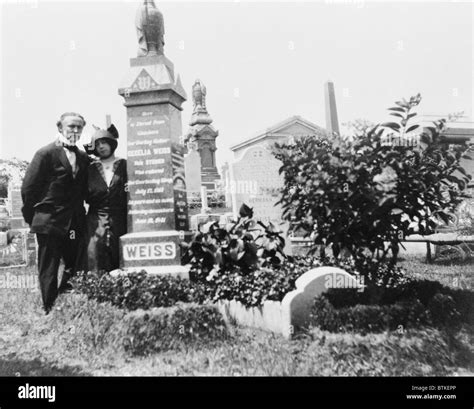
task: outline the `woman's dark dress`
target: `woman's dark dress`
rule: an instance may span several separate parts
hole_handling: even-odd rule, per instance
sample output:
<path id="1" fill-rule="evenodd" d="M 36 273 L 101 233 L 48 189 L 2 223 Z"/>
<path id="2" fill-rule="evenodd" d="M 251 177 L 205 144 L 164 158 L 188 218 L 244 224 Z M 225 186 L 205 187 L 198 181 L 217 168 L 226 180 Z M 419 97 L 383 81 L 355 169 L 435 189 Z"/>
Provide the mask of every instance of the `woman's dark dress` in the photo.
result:
<path id="1" fill-rule="evenodd" d="M 113 177 L 109 186 L 107 186 L 100 161 L 91 162 L 88 171 L 88 198 L 89 208 L 87 216 L 88 234 L 88 271 L 104 270 L 109 271 L 119 268 L 119 237 L 127 233 L 127 197 L 126 186 L 127 180 L 126 159 L 119 159 L 113 163 Z"/>

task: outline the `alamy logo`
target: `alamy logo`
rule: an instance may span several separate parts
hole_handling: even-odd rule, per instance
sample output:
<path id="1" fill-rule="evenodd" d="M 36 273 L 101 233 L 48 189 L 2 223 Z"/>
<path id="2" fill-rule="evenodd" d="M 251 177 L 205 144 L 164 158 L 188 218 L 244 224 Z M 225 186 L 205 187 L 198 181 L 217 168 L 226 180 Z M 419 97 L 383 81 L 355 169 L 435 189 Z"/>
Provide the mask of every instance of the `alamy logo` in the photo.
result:
<path id="1" fill-rule="evenodd" d="M 36 386 L 27 384 L 23 386 L 19 386 L 18 391 L 18 395 L 19 399 L 48 399 L 48 402 L 55 402 L 55 386 Z"/>
<path id="2" fill-rule="evenodd" d="M 364 277 L 359 275 L 353 276 L 348 274 L 332 273 L 326 275 L 325 280 L 325 288 L 350 288 L 357 289 L 358 293 L 364 291 L 365 286 L 365 282 Z"/>
<path id="3" fill-rule="evenodd" d="M 38 291 L 37 276 L 32 274 L 18 274 L 20 275 L 13 274 L 7 271 L 5 274 L 0 274 L 0 289 L 30 289 L 34 291 Z"/>

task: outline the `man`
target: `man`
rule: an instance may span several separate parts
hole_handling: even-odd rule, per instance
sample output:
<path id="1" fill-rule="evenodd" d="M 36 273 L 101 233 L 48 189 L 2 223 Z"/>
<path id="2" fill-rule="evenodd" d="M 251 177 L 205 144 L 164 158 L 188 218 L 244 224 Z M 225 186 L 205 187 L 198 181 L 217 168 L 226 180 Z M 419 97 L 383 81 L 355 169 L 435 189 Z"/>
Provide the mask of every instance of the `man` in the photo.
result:
<path id="1" fill-rule="evenodd" d="M 84 201 L 87 190 L 87 170 L 89 163 L 88 155 L 76 147 L 86 122 L 80 114 L 68 112 L 62 115 L 56 125 L 59 132 L 56 140 L 37 151 L 26 172 L 21 189 L 23 204 L 22 212 L 25 222 L 29 224 L 32 232 L 36 233 L 38 245 L 38 262 L 39 280 L 43 303 L 46 314 L 50 311 L 59 293 L 66 291 L 69 287 L 68 280 L 77 271 L 84 270 L 86 266 L 86 231 Z M 58 271 L 61 257 L 64 261 L 65 269 L 58 289 Z"/>

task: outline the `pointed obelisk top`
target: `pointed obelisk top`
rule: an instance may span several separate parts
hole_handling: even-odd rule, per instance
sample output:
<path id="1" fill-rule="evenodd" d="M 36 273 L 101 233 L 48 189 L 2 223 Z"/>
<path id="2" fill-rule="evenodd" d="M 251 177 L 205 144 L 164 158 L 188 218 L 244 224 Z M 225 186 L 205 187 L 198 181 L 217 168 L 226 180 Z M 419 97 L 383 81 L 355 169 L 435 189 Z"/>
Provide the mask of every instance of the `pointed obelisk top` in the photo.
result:
<path id="1" fill-rule="evenodd" d="M 339 128 L 337 111 L 336 100 L 335 98 L 334 83 L 329 80 L 324 84 L 325 96 L 326 125 L 327 130 L 332 133 L 339 133 Z"/>

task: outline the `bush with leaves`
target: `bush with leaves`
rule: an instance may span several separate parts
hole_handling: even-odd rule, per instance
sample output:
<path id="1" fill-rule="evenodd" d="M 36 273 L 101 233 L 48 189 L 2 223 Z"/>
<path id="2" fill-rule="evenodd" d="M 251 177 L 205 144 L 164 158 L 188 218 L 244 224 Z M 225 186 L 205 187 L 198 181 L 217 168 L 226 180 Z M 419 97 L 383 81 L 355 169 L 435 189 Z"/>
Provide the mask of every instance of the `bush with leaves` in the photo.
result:
<path id="1" fill-rule="evenodd" d="M 253 210 L 244 204 L 240 208 L 238 220 L 225 228 L 220 227 L 218 222 L 210 222 L 201 226 L 190 243 L 182 243 L 184 254 L 182 260 L 182 264 L 191 264 L 190 275 L 192 279 L 203 279 L 208 276 L 211 271 L 233 271 L 238 268 L 241 274 L 245 275 L 260 268 L 273 268 L 279 265 L 286 257 L 283 251 L 285 241 L 277 227 L 272 223 L 265 224 L 253 219 Z"/>
<path id="2" fill-rule="evenodd" d="M 210 222 L 202 226 L 191 243 L 184 243 L 185 253 L 182 260 L 183 264 L 190 264 L 190 279 L 194 282 L 200 284 L 200 289 L 207 299 L 213 301 L 234 299 L 249 307 L 260 305 L 266 300 L 281 301 L 287 293 L 295 289 L 295 281 L 303 274 L 313 268 L 325 266 L 339 267 L 354 275 L 363 275 L 376 285 L 396 286 L 407 280 L 403 270 L 388 263 L 376 262 L 368 257 L 337 259 L 333 257 L 296 257 L 286 256 L 283 251 L 285 241 L 276 226 L 272 223 L 266 224 L 253 220 L 253 210 L 244 204 L 240 208 L 238 220 L 225 228 L 220 227 L 217 222 Z"/>
<path id="3" fill-rule="evenodd" d="M 389 330 L 395 330 L 401 326 L 404 328 L 418 328 L 426 325 L 430 323 L 429 316 L 421 303 L 417 300 L 389 305 L 368 305 L 358 304 L 351 307 L 345 307 L 338 309 L 334 308 L 325 296 L 323 295 L 316 298 L 311 315 L 312 325 L 317 325 L 320 329 L 332 332 L 359 332 L 363 334 L 371 332 L 381 332 Z"/>
<path id="4" fill-rule="evenodd" d="M 79 272 L 71 281 L 73 288 L 75 292 L 85 294 L 89 299 L 93 299 L 99 302 L 108 302 L 117 307 L 126 310 L 147 309 L 155 307 L 169 307 L 181 302 L 187 303 L 194 302 L 203 302 L 205 298 L 203 291 L 200 287 L 186 280 L 168 275 L 150 275 L 144 271 L 135 273 L 131 273 L 113 276 L 104 272 Z"/>
<path id="5" fill-rule="evenodd" d="M 279 172 L 284 174 L 284 185 L 279 203 L 283 206 L 283 218 L 293 223 L 294 229 L 302 229 L 310 236 L 314 244 L 312 250 L 316 251 L 317 245 L 330 246 L 336 259 L 343 249 L 357 259 L 369 252 L 378 261 L 391 260 L 395 265 L 400 243 L 411 233 L 432 234 L 440 220 L 447 222 L 450 214 L 466 196 L 463 192 L 470 178 L 460 164 L 461 158 L 466 156 L 467 147 L 446 145 L 442 135 L 445 120 L 438 121 L 421 132 L 419 146 L 411 146 L 414 131 L 420 126 L 411 123 L 416 115 L 413 111 L 422 98 L 418 95 L 409 99 L 397 102 L 396 107 L 388 108 L 398 121 L 378 125 L 350 139 L 333 135 L 329 137 L 305 137 L 297 140 L 292 144 L 276 144 L 274 155 L 283 162 Z M 398 143 L 386 143 L 390 139 Z"/>
<path id="6" fill-rule="evenodd" d="M 326 266 L 340 267 L 352 275 L 360 275 L 354 259 L 337 260 L 333 258 L 318 259 L 313 257 L 289 257 L 274 267 L 260 267 L 249 270 L 244 273 L 239 266 L 234 265 L 229 269 L 214 269 L 206 275 L 200 270 L 195 270 L 191 280 L 183 280 L 177 277 L 165 275 L 150 275 L 145 272 L 113 275 L 103 272 L 80 272 L 71 280 L 75 292 L 84 294 L 89 298 L 101 303 L 109 303 L 121 309 L 131 311 L 139 309 L 146 310 L 157 307 L 169 307 L 181 303 L 198 303 L 215 302 L 221 300 L 236 300 L 248 307 L 260 306 L 266 301 L 281 301 L 287 293 L 295 289 L 295 282 L 301 275 L 314 268 Z M 370 274 L 382 276 L 375 268 L 386 268 L 380 265 L 371 265 Z M 342 290 L 345 295 L 344 302 L 351 298 Z M 399 273 L 403 276 L 401 269 Z"/>
<path id="7" fill-rule="evenodd" d="M 361 275 L 353 259 L 336 259 L 332 257 L 321 259 L 313 257 L 288 257 L 275 267 L 261 267 L 243 273 L 240 267 L 234 266 L 230 269 L 214 269 L 207 275 L 203 274 L 201 270 L 196 270 L 192 278 L 194 283 L 199 286 L 199 293 L 205 295 L 205 299 L 214 302 L 221 300 L 236 300 L 248 307 L 253 307 L 261 305 L 266 301 L 282 301 L 285 295 L 296 288 L 296 280 L 311 269 L 327 266 L 332 266 L 341 268 L 353 275 Z M 385 277 L 388 266 L 381 263 L 371 265 L 369 274 L 376 276 Z M 403 271 L 397 267 L 396 271 L 403 279 L 392 281 L 397 284 L 405 280 Z M 378 269 L 384 270 L 379 273 Z"/>
<path id="8" fill-rule="evenodd" d="M 436 281 L 422 280 L 414 280 L 395 287 L 369 286 L 362 293 L 352 289 L 330 289 L 316 299 L 312 310 L 312 323 L 322 329 L 334 332 L 354 331 L 361 332 L 379 332 L 387 330 L 395 330 L 401 325 L 405 328 L 418 328 L 422 326 L 427 326 L 450 329 L 458 329 L 463 323 L 471 327 L 474 323 L 474 291 L 449 288 Z"/>

